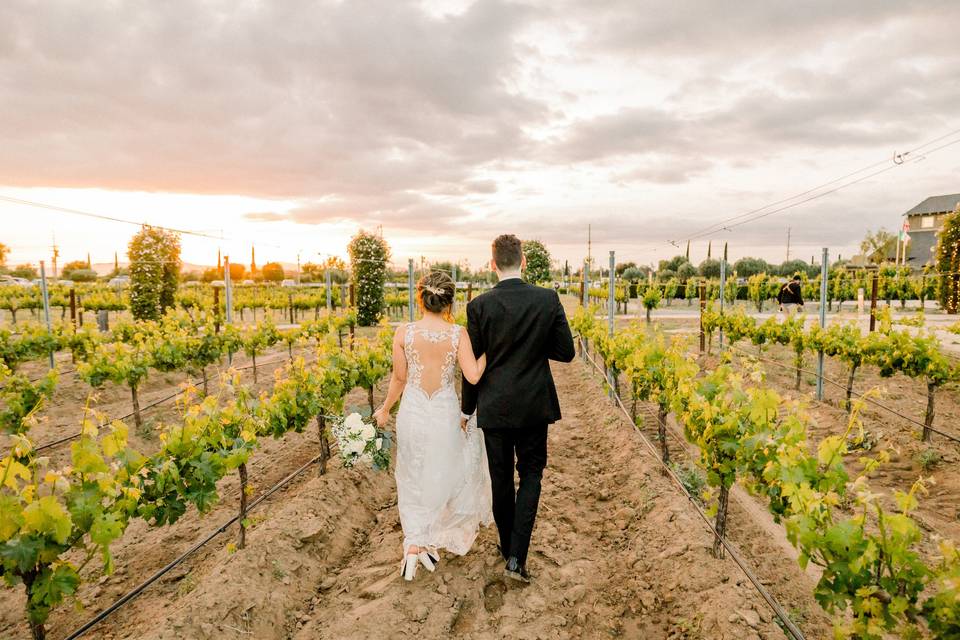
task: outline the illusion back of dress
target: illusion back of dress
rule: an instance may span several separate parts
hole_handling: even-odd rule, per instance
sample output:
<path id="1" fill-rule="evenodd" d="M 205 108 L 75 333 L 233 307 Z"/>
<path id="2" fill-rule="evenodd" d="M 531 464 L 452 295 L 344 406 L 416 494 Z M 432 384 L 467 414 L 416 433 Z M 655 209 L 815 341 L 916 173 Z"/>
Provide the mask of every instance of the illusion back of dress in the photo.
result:
<path id="1" fill-rule="evenodd" d="M 431 397 L 446 389 L 453 389 L 455 375 L 456 359 L 460 333 L 460 327 L 456 325 L 437 330 L 421 328 L 412 323 L 407 325 L 404 343 L 409 373 L 408 384 L 419 388 L 426 396 Z"/>

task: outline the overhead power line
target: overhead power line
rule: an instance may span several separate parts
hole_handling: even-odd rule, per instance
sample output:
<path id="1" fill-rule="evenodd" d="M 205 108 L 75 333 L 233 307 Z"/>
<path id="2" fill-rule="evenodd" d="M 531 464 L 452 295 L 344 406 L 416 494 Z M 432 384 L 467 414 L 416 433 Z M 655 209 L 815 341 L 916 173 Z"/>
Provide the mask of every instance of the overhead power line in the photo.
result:
<path id="1" fill-rule="evenodd" d="M 670 241 L 676 247 L 679 243 L 697 239 L 721 231 L 728 231 L 733 228 L 789 209 L 836 192 L 900 166 L 923 159 L 923 155 L 915 155 L 919 152 L 930 154 L 960 142 L 960 137 L 933 148 L 928 147 L 960 133 L 960 129 L 956 129 L 902 153 L 895 154 L 890 158 L 878 161 L 788 197 L 777 200 L 751 210 L 722 220 L 707 226 L 682 239 Z M 843 182 L 847 179 L 887 164 L 883 169 Z M 843 183 L 827 190 L 825 189 L 839 183 Z"/>
<path id="2" fill-rule="evenodd" d="M 134 221 L 116 217 L 54 205 L 0 195 L 0 200 L 24 206 L 29 206 L 90 218 L 138 226 L 149 226 L 186 235 L 222 240 L 224 239 L 222 235 L 215 235 L 201 231 L 196 231 Z"/>

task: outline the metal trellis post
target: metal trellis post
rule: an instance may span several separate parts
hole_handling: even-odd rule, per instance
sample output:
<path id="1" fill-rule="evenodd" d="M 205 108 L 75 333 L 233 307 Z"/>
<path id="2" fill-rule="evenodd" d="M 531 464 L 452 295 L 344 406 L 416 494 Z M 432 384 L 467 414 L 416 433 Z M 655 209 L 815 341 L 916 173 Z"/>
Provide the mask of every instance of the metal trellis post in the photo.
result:
<path id="1" fill-rule="evenodd" d="M 615 326 L 615 281 L 614 277 L 615 269 L 615 252 L 611 250 L 609 253 L 609 275 L 608 294 L 608 334 L 611 338 L 614 336 Z M 610 398 L 614 398 L 615 394 L 615 382 L 616 372 L 614 368 L 608 364 L 607 367 L 607 374 Z"/>
<path id="2" fill-rule="evenodd" d="M 585 260 L 583 270 L 584 277 L 583 278 L 584 285 L 583 294 L 583 303 L 584 307 L 589 307 L 589 288 L 590 284 L 589 277 L 589 262 Z"/>
<path id="3" fill-rule="evenodd" d="M 327 311 L 331 312 L 333 307 L 332 296 L 332 278 L 331 273 L 329 268 L 325 270 L 325 283 L 326 303 Z"/>
<path id="4" fill-rule="evenodd" d="M 408 260 L 408 310 L 409 322 L 414 322 L 414 264 L 412 258 Z"/>
<path id="5" fill-rule="evenodd" d="M 230 275 L 230 265 L 228 256 L 224 256 L 224 278 L 225 300 L 225 325 L 232 325 L 232 286 Z M 228 364 L 232 365 L 232 352 L 228 352 Z"/>
<path id="6" fill-rule="evenodd" d="M 720 262 L 720 281 L 719 302 L 720 316 L 722 317 L 724 312 L 725 300 L 726 265 L 726 260 L 722 258 Z M 723 331 L 721 326 L 718 332 L 718 340 L 719 350 L 723 351 Z"/>
<path id="7" fill-rule="evenodd" d="M 820 302 L 819 313 L 820 325 L 822 329 L 826 326 L 826 306 L 828 279 L 828 248 L 823 248 L 821 270 Z M 821 349 L 818 353 L 816 396 L 817 400 L 823 400 L 823 386 L 824 354 Z"/>
<path id="8" fill-rule="evenodd" d="M 50 308 L 46 277 L 45 272 L 45 265 L 44 261 L 40 261 L 41 288 L 44 314 L 48 333 L 52 335 L 52 329 L 50 315 Z M 50 369 L 54 369 L 54 354 L 52 350 L 49 353 L 49 363 Z"/>

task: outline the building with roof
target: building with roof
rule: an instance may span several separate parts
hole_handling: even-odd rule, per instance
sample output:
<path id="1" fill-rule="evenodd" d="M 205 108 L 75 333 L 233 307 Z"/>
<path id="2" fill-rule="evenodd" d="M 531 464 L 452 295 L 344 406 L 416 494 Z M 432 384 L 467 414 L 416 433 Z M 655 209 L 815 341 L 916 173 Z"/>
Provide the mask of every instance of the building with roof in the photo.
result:
<path id="1" fill-rule="evenodd" d="M 960 204 L 960 193 L 946 195 L 932 196 L 927 198 L 903 214 L 909 226 L 909 233 L 910 239 L 907 247 L 906 264 L 913 268 L 918 269 L 935 261 L 935 254 L 937 243 L 937 237 L 947 216 L 955 211 Z"/>

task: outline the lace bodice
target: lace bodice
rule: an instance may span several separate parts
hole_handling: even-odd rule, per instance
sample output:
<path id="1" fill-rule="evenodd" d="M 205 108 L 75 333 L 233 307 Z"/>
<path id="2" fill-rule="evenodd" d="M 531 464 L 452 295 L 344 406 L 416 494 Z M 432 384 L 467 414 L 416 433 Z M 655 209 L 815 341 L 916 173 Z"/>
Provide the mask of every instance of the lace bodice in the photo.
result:
<path id="1" fill-rule="evenodd" d="M 433 330 L 419 327 L 414 323 L 407 323 L 404 336 L 404 351 L 407 361 L 407 386 L 413 386 L 421 390 L 429 399 L 445 390 L 453 390 L 457 359 L 457 354 L 461 330 L 458 325 L 451 325 L 445 329 Z"/>

